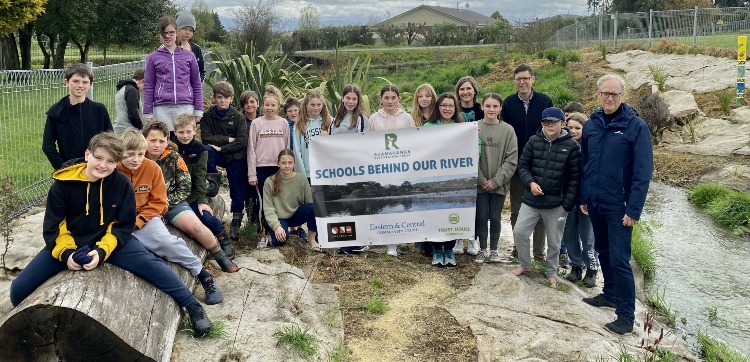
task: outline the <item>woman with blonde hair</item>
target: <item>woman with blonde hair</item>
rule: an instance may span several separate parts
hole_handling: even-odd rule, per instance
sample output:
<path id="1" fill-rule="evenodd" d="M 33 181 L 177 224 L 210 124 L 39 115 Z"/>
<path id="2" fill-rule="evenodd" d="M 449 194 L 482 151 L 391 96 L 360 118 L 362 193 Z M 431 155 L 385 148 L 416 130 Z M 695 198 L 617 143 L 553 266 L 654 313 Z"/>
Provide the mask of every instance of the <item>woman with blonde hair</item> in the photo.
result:
<path id="1" fill-rule="evenodd" d="M 411 115 L 415 123 L 418 127 L 424 124 L 431 116 L 437 97 L 437 95 L 432 85 L 428 83 L 423 83 L 415 89 L 411 114 Z"/>

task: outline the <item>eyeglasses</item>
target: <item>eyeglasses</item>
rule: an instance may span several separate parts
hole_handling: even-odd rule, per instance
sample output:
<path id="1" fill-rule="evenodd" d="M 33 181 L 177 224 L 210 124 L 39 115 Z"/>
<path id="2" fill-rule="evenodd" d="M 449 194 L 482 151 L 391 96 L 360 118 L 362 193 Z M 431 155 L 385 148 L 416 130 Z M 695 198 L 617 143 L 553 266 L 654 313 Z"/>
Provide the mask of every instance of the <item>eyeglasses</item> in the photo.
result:
<path id="1" fill-rule="evenodd" d="M 606 99 L 609 98 L 615 99 L 619 98 L 622 94 L 622 93 L 601 92 L 600 90 L 599 94 L 601 97 Z"/>
<path id="2" fill-rule="evenodd" d="M 165 31 L 160 34 L 164 37 L 170 36 L 174 36 L 176 33 L 176 31 Z"/>
<path id="3" fill-rule="evenodd" d="M 527 82 L 531 80 L 533 78 L 531 77 L 519 77 L 514 79 L 514 81 L 518 83 L 523 82 Z"/>
<path id="4" fill-rule="evenodd" d="M 440 107 L 438 108 L 445 109 L 455 109 L 455 106 L 453 105 L 442 104 L 438 106 Z"/>

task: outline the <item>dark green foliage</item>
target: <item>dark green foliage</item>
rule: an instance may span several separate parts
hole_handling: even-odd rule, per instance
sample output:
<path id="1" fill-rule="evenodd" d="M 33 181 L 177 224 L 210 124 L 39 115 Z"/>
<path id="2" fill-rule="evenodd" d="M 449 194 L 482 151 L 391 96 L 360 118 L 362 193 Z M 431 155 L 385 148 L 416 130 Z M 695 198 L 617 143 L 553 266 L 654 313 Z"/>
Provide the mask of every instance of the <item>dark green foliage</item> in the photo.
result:
<path id="1" fill-rule="evenodd" d="M 699 184 L 695 186 L 689 191 L 687 196 L 689 200 L 698 206 L 705 207 L 711 202 L 720 198 L 724 198 L 730 194 L 733 191 L 727 187 L 718 184 L 708 183 L 706 184 Z"/>

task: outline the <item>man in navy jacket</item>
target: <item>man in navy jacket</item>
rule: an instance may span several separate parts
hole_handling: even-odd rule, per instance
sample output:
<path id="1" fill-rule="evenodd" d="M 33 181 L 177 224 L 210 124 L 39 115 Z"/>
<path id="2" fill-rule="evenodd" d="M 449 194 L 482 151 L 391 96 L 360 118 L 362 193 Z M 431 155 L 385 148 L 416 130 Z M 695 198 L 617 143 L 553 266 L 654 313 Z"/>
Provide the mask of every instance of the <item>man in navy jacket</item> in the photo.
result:
<path id="1" fill-rule="evenodd" d="M 582 179 L 580 207 L 581 211 L 590 215 L 595 238 L 595 249 L 599 255 L 604 282 L 603 293 L 591 298 L 583 298 L 584 302 L 597 307 L 614 307 L 618 319 L 605 325 L 607 329 L 621 335 L 632 332 L 635 316 L 635 288 L 632 270 L 630 266 L 632 229 L 641 216 L 653 170 L 653 155 L 651 133 L 648 124 L 629 106 L 623 103 L 624 80 L 616 75 L 605 75 L 598 80 L 598 97 L 602 107 L 593 113 L 584 127 L 581 141 Z"/>

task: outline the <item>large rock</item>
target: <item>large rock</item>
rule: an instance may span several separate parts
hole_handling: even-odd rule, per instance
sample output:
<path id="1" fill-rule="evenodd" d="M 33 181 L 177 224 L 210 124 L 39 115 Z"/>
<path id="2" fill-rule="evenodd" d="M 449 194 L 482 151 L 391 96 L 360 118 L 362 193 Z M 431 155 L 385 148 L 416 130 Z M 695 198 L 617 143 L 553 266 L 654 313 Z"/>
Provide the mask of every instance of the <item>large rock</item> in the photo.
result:
<path id="1" fill-rule="evenodd" d="M 724 156 L 728 156 L 734 153 L 741 154 L 750 144 L 750 123 L 737 123 L 735 124 L 723 119 L 717 119 L 705 117 L 698 117 L 692 124 L 684 127 L 685 137 L 686 142 L 692 142 L 689 129 L 693 127 L 695 143 L 672 145 L 667 146 L 668 150 L 676 152 L 683 152 L 701 155 Z"/>
<path id="2" fill-rule="evenodd" d="M 625 78 L 633 89 L 637 89 L 645 84 L 650 85 L 654 84 L 649 66 L 659 67 L 670 76 L 665 84 L 668 89 L 676 89 L 684 91 L 694 91 L 700 93 L 705 93 L 723 90 L 735 86 L 736 62 L 729 59 L 698 55 L 655 54 L 641 50 L 632 50 L 621 53 L 613 54 L 606 56 L 611 68 L 625 72 Z"/>
<path id="3" fill-rule="evenodd" d="M 42 227 L 44 216 L 44 208 L 37 207 L 31 210 L 18 219 L 11 221 L 12 237 L 13 240 L 4 257 L 5 265 L 5 269 L 12 271 L 15 270 L 22 270 L 39 252 L 45 245 L 42 233 Z M 5 248 L 5 240 L 2 240 L 3 251 Z"/>
<path id="4" fill-rule="evenodd" d="M 702 114 L 702 113 L 695 100 L 691 92 L 679 90 L 670 90 L 660 94 L 669 106 L 669 113 L 675 118 L 683 118 L 695 115 Z"/>
<path id="5" fill-rule="evenodd" d="M 700 177 L 700 182 L 713 183 L 717 183 L 728 186 L 741 191 L 750 192 L 750 166 L 736 165 L 729 165 L 717 170 L 715 170 Z"/>
<path id="6" fill-rule="evenodd" d="M 215 322 L 225 323 L 226 339 L 194 339 L 186 333 L 177 333 L 171 361 L 216 361 L 220 359 L 250 361 L 293 361 L 293 354 L 277 345 L 277 341 L 273 334 L 281 328 L 297 325 L 312 334 L 319 340 L 318 347 L 319 354 L 317 360 L 326 360 L 328 351 L 333 351 L 344 338 L 342 319 L 338 306 L 338 297 L 333 285 L 313 283 L 303 271 L 284 262 L 282 254 L 277 249 L 255 250 L 249 255 L 239 255 L 234 261 L 241 268 L 238 272 L 230 274 L 223 273 L 215 278 L 224 295 L 224 301 L 220 304 L 205 307 L 209 317 Z"/>

